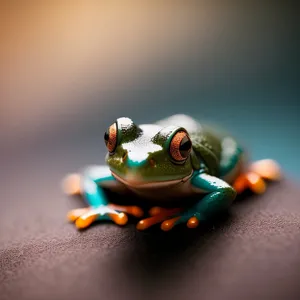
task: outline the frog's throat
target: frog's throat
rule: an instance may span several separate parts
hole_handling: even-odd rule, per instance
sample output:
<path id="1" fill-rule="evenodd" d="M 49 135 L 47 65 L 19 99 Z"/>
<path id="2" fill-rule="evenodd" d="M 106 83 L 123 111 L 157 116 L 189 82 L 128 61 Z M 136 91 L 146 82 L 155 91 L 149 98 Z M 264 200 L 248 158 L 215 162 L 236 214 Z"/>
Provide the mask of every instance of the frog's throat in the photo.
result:
<path id="1" fill-rule="evenodd" d="M 193 173 L 192 171 L 190 175 L 189 175 L 180 179 L 175 180 L 157 181 L 141 181 L 127 180 L 112 172 L 112 174 L 115 178 L 118 181 L 124 184 L 129 187 L 136 188 L 159 188 L 168 187 L 182 183 L 183 183 L 189 180 L 191 177 Z"/>

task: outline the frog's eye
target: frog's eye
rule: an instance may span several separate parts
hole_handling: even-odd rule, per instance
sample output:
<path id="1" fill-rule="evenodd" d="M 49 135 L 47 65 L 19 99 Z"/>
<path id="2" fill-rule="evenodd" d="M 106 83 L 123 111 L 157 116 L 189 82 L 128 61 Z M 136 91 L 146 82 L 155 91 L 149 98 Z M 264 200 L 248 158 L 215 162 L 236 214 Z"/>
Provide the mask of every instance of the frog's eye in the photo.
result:
<path id="1" fill-rule="evenodd" d="M 115 123 L 111 125 L 105 133 L 104 136 L 105 143 L 107 148 L 110 153 L 112 153 L 115 151 L 117 144 L 117 127 L 116 123 Z"/>
<path id="2" fill-rule="evenodd" d="M 178 131 L 174 136 L 171 141 L 169 150 L 171 156 L 174 160 L 178 162 L 182 162 L 186 160 L 188 157 L 191 151 L 192 145 L 191 141 L 188 135 L 185 131 Z"/>

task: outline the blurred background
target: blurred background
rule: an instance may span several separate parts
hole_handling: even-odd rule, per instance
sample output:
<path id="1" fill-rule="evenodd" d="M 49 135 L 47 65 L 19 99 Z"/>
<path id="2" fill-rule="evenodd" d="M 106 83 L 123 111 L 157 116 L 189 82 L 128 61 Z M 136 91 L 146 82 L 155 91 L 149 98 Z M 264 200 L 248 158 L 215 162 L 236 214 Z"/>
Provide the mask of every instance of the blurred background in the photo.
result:
<path id="1" fill-rule="evenodd" d="M 90 163 L 103 163 L 105 150 L 103 139 L 103 131 L 119 116 L 128 116 L 138 123 L 152 122 L 175 113 L 185 113 L 197 118 L 217 123 L 229 129 L 247 144 L 254 158 L 272 157 L 280 162 L 288 175 L 293 178 L 300 179 L 299 144 L 299 39 L 298 16 L 295 1 L 122 1 L 1 1 L 0 34 L 1 41 L 0 54 L 0 90 L 1 184 L 7 189 L 13 182 L 23 182 L 23 190 L 32 191 L 34 186 L 47 187 L 47 183 L 52 182 L 54 188 L 62 175 Z"/>

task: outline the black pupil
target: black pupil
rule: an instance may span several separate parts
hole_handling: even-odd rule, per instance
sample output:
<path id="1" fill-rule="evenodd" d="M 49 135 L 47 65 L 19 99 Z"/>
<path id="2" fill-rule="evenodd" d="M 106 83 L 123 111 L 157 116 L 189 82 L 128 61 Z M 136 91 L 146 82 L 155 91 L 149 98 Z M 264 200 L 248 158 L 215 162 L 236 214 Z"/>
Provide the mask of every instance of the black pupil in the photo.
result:
<path id="1" fill-rule="evenodd" d="M 182 139 L 179 149 L 180 153 L 182 157 L 186 158 L 188 156 L 192 145 L 190 139 L 186 136 Z"/>
<path id="2" fill-rule="evenodd" d="M 107 130 L 104 135 L 105 144 L 107 145 L 107 144 L 109 140 L 109 134 Z"/>

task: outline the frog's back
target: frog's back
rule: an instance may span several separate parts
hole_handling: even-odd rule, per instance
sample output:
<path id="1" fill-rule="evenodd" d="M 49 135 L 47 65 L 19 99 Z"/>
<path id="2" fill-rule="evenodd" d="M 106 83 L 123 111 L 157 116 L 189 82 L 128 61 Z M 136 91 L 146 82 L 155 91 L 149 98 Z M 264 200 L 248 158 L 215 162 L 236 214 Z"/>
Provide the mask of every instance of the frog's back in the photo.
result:
<path id="1" fill-rule="evenodd" d="M 182 114 L 178 114 L 170 117 L 157 122 L 157 124 L 164 127 L 172 125 L 173 126 L 177 126 L 185 128 L 188 132 L 190 136 L 193 146 L 194 151 L 201 161 L 204 161 L 206 165 L 209 169 L 210 174 L 214 175 L 218 175 L 220 170 L 220 166 L 222 158 L 222 143 L 224 139 L 229 137 L 233 140 L 235 139 L 229 134 L 222 129 L 217 129 L 217 128 L 207 124 L 201 123 L 189 116 Z"/>
<path id="2" fill-rule="evenodd" d="M 200 132 L 202 129 L 202 127 L 200 123 L 191 117 L 187 115 L 181 114 L 178 114 L 174 115 L 159 121 L 155 124 L 157 124 L 163 127 L 170 126 L 177 126 L 185 128 L 190 134 L 193 133 Z"/>

